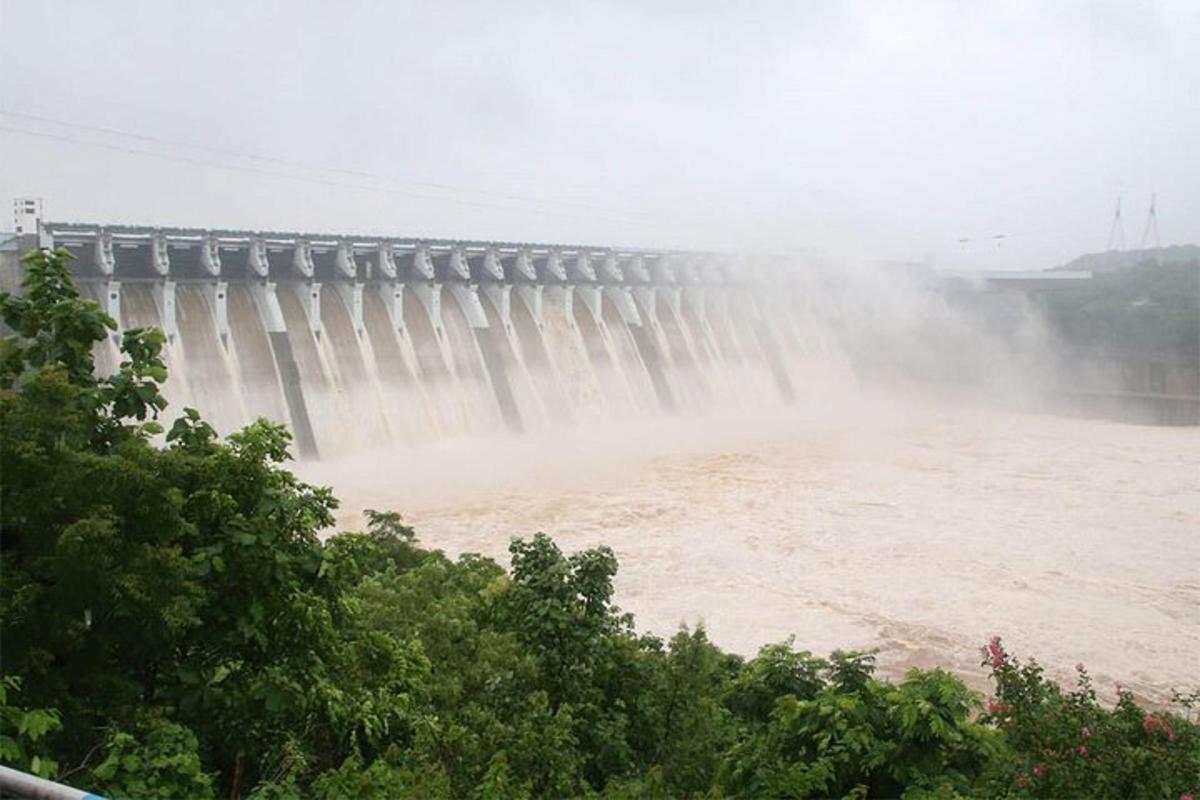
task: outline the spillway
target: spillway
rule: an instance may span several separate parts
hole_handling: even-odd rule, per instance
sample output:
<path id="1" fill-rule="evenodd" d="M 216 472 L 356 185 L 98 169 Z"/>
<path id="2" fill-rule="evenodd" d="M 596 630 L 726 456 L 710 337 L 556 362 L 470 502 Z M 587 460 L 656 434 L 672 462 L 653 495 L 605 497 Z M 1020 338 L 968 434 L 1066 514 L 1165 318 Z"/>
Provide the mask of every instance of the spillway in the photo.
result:
<path id="1" fill-rule="evenodd" d="M 375 359 L 383 411 L 391 433 L 395 439 L 406 444 L 419 443 L 437 437 L 438 426 L 427 398 L 417 378 L 414 352 L 406 336 L 392 326 L 382 299 L 377 292 L 364 293 L 364 321 L 366 336 Z"/>
<path id="2" fill-rule="evenodd" d="M 228 287 L 226 312 L 228 321 L 227 345 L 237 365 L 237 374 L 247 413 L 243 421 L 264 417 L 277 421 L 291 421 L 284 406 L 282 382 L 277 370 L 268 333 L 251 294 L 251 286 L 234 284 Z"/>
<path id="3" fill-rule="evenodd" d="M 291 429 L 299 457 L 316 458 L 472 436 L 516 435 L 520 432 L 667 415 L 699 415 L 724 408 L 791 403 L 804 388 L 802 364 L 827 340 L 820 321 L 800 316 L 796 285 L 766 282 L 746 259 L 711 254 L 575 246 L 195 229 L 163 229 L 71 223 L 43 223 L 42 244 L 66 246 L 75 257 L 72 267 L 85 295 L 99 302 L 124 330 L 153 325 L 168 334 L 164 355 L 172 376 L 163 390 L 174 407 L 194 406 L 224 435 L 262 416 Z M 119 333 L 95 351 L 102 372 L 117 368 Z"/>
<path id="4" fill-rule="evenodd" d="M 226 431 L 235 429 L 248 415 L 243 402 L 243 395 L 235 379 L 230 356 L 222 345 L 207 302 L 200 288 L 192 284 L 178 287 L 177 305 L 183 361 L 187 366 L 187 376 L 194 404 L 206 410 L 208 421 L 218 430 Z"/>

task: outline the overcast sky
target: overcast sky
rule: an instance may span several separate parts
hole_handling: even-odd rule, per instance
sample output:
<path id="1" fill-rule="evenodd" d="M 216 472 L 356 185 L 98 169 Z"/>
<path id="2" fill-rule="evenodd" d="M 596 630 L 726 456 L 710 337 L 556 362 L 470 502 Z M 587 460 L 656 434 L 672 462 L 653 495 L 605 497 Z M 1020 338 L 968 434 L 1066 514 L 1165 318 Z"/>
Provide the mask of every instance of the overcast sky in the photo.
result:
<path id="1" fill-rule="evenodd" d="M 940 2 L 514 2 L 157 2 L 0 0 L 0 202 L 27 195 L 44 197 L 51 219 L 700 247 L 812 248 L 845 258 L 927 260 L 938 266 L 1042 267 L 1105 247 L 1116 197 L 1124 198 L 1126 242 L 1139 243 L 1151 192 L 1157 192 L 1163 244 L 1200 241 L 1200 3 L 1195 0 Z"/>

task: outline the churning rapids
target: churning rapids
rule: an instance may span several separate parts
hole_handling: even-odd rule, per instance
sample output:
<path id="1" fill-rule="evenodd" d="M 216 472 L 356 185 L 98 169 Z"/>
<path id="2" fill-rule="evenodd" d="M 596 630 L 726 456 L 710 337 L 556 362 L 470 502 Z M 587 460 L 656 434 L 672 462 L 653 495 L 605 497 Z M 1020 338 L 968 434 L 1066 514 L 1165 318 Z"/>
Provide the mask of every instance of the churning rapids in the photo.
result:
<path id="1" fill-rule="evenodd" d="M 948 666 L 982 688 L 976 648 L 988 635 L 1001 634 L 1019 654 L 1034 655 L 1053 675 L 1069 681 L 1073 664 L 1084 661 L 1109 697 L 1118 681 L 1152 702 L 1168 700 L 1171 688 L 1192 688 L 1200 646 L 1200 430 L 1149 427 L 864 398 L 744 418 L 594 428 L 548 442 L 534 436 L 482 443 L 445 444 L 405 454 L 301 465 L 305 477 L 333 485 L 344 502 L 343 525 L 357 525 L 357 508 L 401 509 L 424 543 L 450 553 L 479 552 L 505 561 L 508 538 L 545 530 L 566 550 L 607 543 L 621 560 L 616 599 L 645 629 L 667 636 L 680 624 L 703 622 L 714 642 L 743 654 L 793 634 L 802 649 L 879 648 L 882 671 L 893 675 L 911 666 Z"/>
<path id="2" fill-rule="evenodd" d="M 878 648 L 882 670 L 893 675 L 911 666 L 946 666 L 981 685 L 977 648 L 989 635 L 1002 634 L 1016 653 L 1036 656 L 1054 676 L 1069 678 L 1075 662 L 1085 661 L 1107 695 L 1119 680 L 1152 703 L 1194 687 L 1200 640 L 1200 429 L 1147 427 L 1008 412 L 946 401 L 873 394 L 854 378 L 819 305 L 802 308 L 764 291 L 755 303 L 774 312 L 756 317 L 748 295 L 718 289 L 703 297 L 665 288 L 632 293 L 586 286 L 522 290 L 510 304 L 502 288 L 432 287 L 424 305 L 406 290 L 401 327 L 373 288 L 364 294 L 359 330 L 345 293 L 327 289 L 316 313 L 301 308 L 310 286 L 233 283 L 224 308 L 193 284 L 179 284 L 174 303 L 178 331 L 165 354 L 173 375 L 165 390 L 175 407 L 194 404 L 225 433 L 260 415 L 285 420 L 294 403 L 286 387 L 302 391 L 321 459 L 298 463 L 301 476 L 333 487 L 343 503 L 342 527 L 359 527 L 362 508 L 400 510 L 425 544 L 450 553 L 479 552 L 506 563 L 509 538 L 546 531 L 567 551 L 606 543 L 621 559 L 616 599 L 645 629 L 668 636 L 681 624 L 703 623 L 717 644 L 743 654 L 792 635 L 803 649 Z M 134 282 L 124 288 L 120 316 L 124 327 L 168 322 L 165 290 Z M 921 350 L 937 361 L 949 342 L 965 339 L 962 325 Z M 993 374 L 1001 361 L 980 343 L 978 356 Z M 96 354 L 110 367 L 116 351 L 107 343 Z M 905 300 L 919 322 L 932 312 Z"/>

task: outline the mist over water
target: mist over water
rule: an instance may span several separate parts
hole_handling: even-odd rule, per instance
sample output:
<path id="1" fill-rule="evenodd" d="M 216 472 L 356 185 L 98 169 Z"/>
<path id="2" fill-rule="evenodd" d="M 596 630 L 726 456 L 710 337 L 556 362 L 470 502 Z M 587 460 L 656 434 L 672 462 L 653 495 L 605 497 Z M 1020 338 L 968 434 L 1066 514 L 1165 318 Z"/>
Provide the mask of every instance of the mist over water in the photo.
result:
<path id="1" fill-rule="evenodd" d="M 884 672 L 899 673 L 911 666 L 948 666 L 980 686 L 976 647 L 995 633 L 1063 678 L 1082 659 L 1108 696 L 1117 680 L 1155 703 L 1192 678 L 1199 640 L 1200 488 L 1196 468 L 1200 429 L 1145 427 L 1043 414 L 1055 392 L 1057 353 L 1043 321 L 1022 296 L 990 297 L 969 288 L 965 305 L 923 278 L 844 266 L 836 273 L 799 270 L 775 286 L 656 288 L 639 298 L 597 285 L 513 286 L 499 292 L 460 286 L 423 297 L 405 286 L 400 325 L 370 283 L 362 294 L 362 329 L 355 326 L 352 293 L 322 288 L 317 327 L 295 286 L 280 284 L 276 293 L 321 459 L 296 464 L 304 479 L 332 486 L 343 504 L 338 527 L 360 528 L 365 508 L 399 510 L 426 546 L 505 559 L 510 538 L 546 531 L 568 550 L 608 544 L 621 560 L 616 599 L 646 630 L 668 636 L 681 624 L 705 626 L 717 644 L 745 655 L 790 635 L 804 649 L 877 648 Z M 186 284 L 177 292 L 179 334 L 167 349 L 172 406 L 194 404 L 225 433 L 259 415 L 289 419 L 258 300 L 246 286 L 229 287 L 229 342 L 221 343 L 209 297 Z M 125 326 L 161 324 L 162 310 L 150 286 L 133 284 L 121 296 Z"/>
<path id="2" fill-rule="evenodd" d="M 862 393 L 844 385 L 807 405 L 758 414 L 591 426 L 565 436 L 449 442 L 415 451 L 301 465 L 304 477 L 336 486 L 344 503 L 340 526 L 359 527 L 361 508 L 400 508 L 423 542 L 455 554 L 475 551 L 505 561 L 508 539 L 544 530 L 567 551 L 607 543 L 620 558 L 617 599 L 648 630 L 668 636 L 681 624 L 703 624 L 719 645 L 750 656 L 763 644 L 795 635 L 798 646 L 821 653 L 840 648 L 880 648 L 883 671 L 896 674 L 913 665 L 954 668 L 982 689 L 976 647 L 990 635 L 1001 634 L 1018 652 L 1036 655 L 1052 675 L 1067 678 L 1075 662 L 1085 661 L 1107 696 L 1117 680 L 1155 702 L 1192 680 L 1199 646 L 1200 491 L 1195 472 L 1200 430 L 1146 427 L 1009 412 L 898 395 Z"/>

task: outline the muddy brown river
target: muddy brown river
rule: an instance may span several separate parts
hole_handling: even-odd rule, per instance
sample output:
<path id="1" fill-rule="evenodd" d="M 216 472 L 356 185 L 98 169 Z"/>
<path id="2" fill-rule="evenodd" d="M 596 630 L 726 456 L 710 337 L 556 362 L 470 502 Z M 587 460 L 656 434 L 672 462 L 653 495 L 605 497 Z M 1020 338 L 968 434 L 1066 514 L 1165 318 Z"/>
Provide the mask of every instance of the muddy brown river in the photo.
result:
<path id="1" fill-rule="evenodd" d="M 759 415 L 752 421 L 730 417 L 599 427 L 544 439 L 534 436 L 451 442 L 412 451 L 300 466 L 304 477 L 334 486 L 344 503 L 342 525 L 357 526 L 363 507 L 399 509 L 424 543 L 452 554 L 479 552 L 505 561 L 509 538 L 544 530 L 567 551 L 606 543 L 620 557 L 617 604 L 636 615 L 638 628 L 666 636 L 682 625 L 702 624 L 720 646 L 751 656 L 760 645 L 793 636 L 798 647 L 822 654 L 837 648 L 877 648 L 882 671 L 894 675 L 913 665 L 948 667 L 982 688 L 977 647 L 990 635 L 1000 634 L 1019 656 L 1035 655 L 1051 674 L 1068 680 L 1077 661 L 1086 663 L 1106 696 L 1120 682 L 1149 701 L 1166 701 L 1172 688 L 1196 688 L 1200 673 L 1200 429 L 1144 427 L 1107 422 L 860 398 L 816 408 Z"/>

